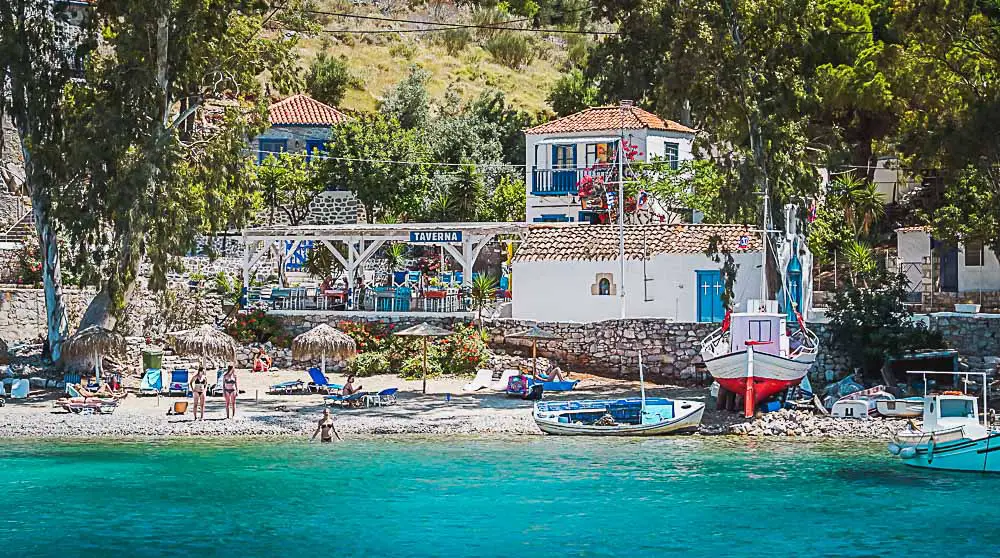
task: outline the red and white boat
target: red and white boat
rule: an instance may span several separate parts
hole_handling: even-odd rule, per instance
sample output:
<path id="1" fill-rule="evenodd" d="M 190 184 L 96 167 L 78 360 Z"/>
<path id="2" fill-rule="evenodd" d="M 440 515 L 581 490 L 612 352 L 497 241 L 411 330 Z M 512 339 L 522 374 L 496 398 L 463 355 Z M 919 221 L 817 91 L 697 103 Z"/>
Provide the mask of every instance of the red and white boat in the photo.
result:
<path id="1" fill-rule="evenodd" d="M 749 312 L 727 314 L 720 328 L 712 332 L 702 343 L 702 357 L 710 373 L 723 388 L 743 396 L 745 417 L 752 417 L 757 404 L 787 388 L 797 385 L 806 374 L 815 360 L 818 349 L 818 341 L 814 333 L 807 329 L 801 317 L 797 320 L 798 330 L 789 334 L 786 328 L 785 315 L 776 313 Z"/>

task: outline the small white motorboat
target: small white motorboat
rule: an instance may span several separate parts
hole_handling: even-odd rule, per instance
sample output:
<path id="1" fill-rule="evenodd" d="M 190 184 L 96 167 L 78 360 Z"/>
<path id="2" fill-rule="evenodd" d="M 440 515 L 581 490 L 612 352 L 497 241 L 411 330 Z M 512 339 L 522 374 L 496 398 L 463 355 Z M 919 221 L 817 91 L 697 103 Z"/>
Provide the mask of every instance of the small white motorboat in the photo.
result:
<path id="1" fill-rule="evenodd" d="M 882 416 L 892 418 L 914 418 L 922 416 L 924 407 L 924 399 L 917 397 L 911 397 L 903 399 L 880 399 L 875 402 L 877 412 Z"/>
<path id="2" fill-rule="evenodd" d="M 1000 430 L 991 427 L 985 417 L 986 413 L 980 414 L 977 398 L 962 392 L 945 392 L 924 397 L 923 425 L 919 429 L 912 425 L 897 434 L 888 447 L 889 452 L 898 457 L 906 465 L 923 468 L 963 471 L 990 472 L 1000 472 Z M 986 387 L 986 375 L 981 373 L 955 372 L 942 372 L 946 374 L 982 375 Z M 932 374 L 936 372 L 915 372 L 924 375 L 926 387 L 926 374 Z M 985 392 L 982 400 L 987 399 Z"/>

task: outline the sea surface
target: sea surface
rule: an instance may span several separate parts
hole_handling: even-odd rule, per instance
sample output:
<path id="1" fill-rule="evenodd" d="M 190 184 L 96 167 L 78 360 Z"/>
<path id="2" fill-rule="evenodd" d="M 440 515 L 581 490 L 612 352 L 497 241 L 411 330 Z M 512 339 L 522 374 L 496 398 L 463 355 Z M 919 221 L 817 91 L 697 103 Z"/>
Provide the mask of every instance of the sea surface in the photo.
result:
<path id="1" fill-rule="evenodd" d="M 1000 554 L 1000 476 L 914 470 L 889 459 L 882 444 L 781 442 L 689 437 L 640 440 L 579 439 L 540 437 L 529 439 L 379 439 L 320 445 L 301 442 L 219 440 L 94 443 L 0 440 L 0 556 L 150 556 L 320 557 L 337 556 L 709 556 L 730 558 L 772 556 L 995 556 Z"/>

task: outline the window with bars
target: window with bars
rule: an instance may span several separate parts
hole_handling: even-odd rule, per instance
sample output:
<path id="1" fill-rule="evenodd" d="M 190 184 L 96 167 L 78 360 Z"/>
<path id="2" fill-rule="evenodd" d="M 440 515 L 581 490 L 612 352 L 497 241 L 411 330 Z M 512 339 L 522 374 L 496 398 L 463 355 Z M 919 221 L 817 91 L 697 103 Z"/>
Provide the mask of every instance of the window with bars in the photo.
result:
<path id="1" fill-rule="evenodd" d="M 982 242 L 973 241 L 964 243 L 965 261 L 965 266 L 970 267 L 980 267 L 984 266 L 984 246 Z"/>

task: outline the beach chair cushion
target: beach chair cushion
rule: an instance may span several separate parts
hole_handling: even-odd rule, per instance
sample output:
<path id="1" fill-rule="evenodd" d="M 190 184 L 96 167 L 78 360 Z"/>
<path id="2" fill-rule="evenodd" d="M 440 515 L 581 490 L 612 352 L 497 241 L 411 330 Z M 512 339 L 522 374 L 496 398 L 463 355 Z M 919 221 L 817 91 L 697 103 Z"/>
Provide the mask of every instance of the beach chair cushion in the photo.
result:
<path id="1" fill-rule="evenodd" d="M 545 391 L 572 391 L 579 382 L 579 380 L 571 381 L 564 381 L 542 382 L 529 378 L 528 383 L 529 387 L 537 384 L 542 385 Z"/>
<path id="2" fill-rule="evenodd" d="M 20 399 L 27 398 L 30 388 L 30 382 L 26 379 L 19 379 L 13 381 L 10 391 L 10 397 L 13 399 Z"/>
<path id="3" fill-rule="evenodd" d="M 328 395 L 323 398 L 328 403 L 340 402 L 342 405 L 351 402 L 358 401 L 368 394 L 367 392 L 359 392 L 346 396 L 340 395 L 338 394 Z"/>
<path id="4" fill-rule="evenodd" d="M 162 388 L 162 374 L 160 369 L 146 369 L 145 373 L 141 379 L 139 391 L 142 393 L 159 392 Z"/>

